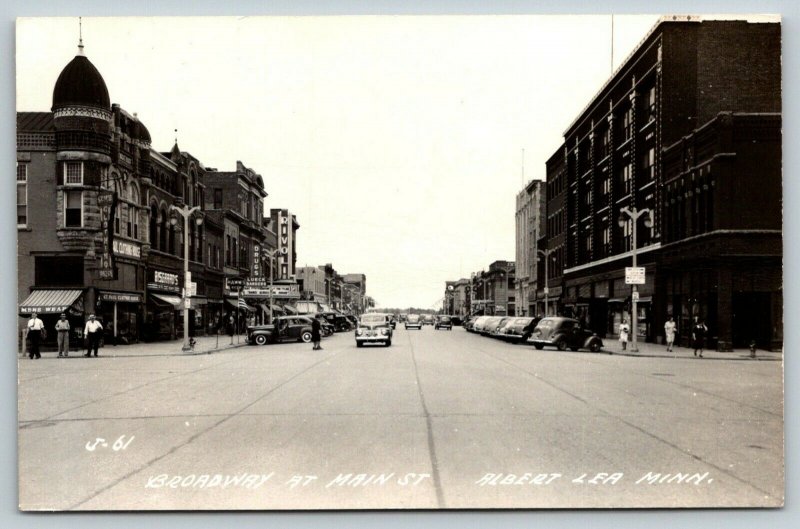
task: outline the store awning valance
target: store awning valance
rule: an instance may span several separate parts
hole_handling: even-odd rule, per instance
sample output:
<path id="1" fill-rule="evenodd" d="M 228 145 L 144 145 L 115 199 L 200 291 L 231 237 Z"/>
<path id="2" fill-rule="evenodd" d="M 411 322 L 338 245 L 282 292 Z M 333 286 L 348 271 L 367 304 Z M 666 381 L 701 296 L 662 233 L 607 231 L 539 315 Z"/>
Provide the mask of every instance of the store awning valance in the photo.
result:
<path id="1" fill-rule="evenodd" d="M 243 299 L 239 299 L 238 304 L 235 298 L 226 298 L 226 302 L 234 308 L 239 308 L 245 310 L 249 312 L 256 312 L 256 309 L 246 303 Z"/>
<path id="2" fill-rule="evenodd" d="M 181 297 L 162 294 L 151 294 L 151 297 L 156 299 L 162 302 L 172 305 L 177 309 L 181 308 L 182 302 Z"/>
<path id="3" fill-rule="evenodd" d="M 83 289 L 49 289 L 47 290 L 35 290 L 21 303 L 19 312 L 22 314 L 30 314 L 35 312 L 41 314 L 58 314 L 65 311 L 76 302 L 83 292 Z"/>

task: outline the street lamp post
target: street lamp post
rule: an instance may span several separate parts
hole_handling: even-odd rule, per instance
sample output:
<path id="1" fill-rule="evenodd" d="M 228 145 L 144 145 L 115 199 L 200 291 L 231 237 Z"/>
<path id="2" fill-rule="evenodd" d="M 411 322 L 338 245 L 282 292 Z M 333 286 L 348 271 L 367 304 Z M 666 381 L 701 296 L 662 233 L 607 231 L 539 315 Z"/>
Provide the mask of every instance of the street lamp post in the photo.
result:
<path id="1" fill-rule="evenodd" d="M 647 208 L 637 211 L 636 207 L 631 208 L 623 207 L 620 211 L 620 216 L 618 220 L 619 227 L 624 227 L 629 220 L 632 224 L 631 233 L 632 241 L 631 248 L 633 269 L 637 267 L 637 226 L 639 217 L 645 214 L 649 216 L 644 221 L 645 227 L 652 227 L 653 223 L 653 215 L 651 210 Z M 638 352 L 637 342 L 638 330 L 638 312 L 637 308 L 638 296 L 637 284 L 631 284 L 632 292 L 631 296 L 632 306 L 632 323 L 631 327 L 632 333 L 631 352 Z"/>
<path id="2" fill-rule="evenodd" d="M 185 204 L 182 208 L 171 204 L 170 210 L 182 216 L 184 221 L 184 277 L 183 300 L 183 328 L 184 342 L 182 347 L 182 351 L 188 351 L 192 349 L 189 339 L 189 288 L 190 284 L 189 277 L 189 225 L 190 217 L 201 208 L 199 206 L 191 207 Z M 170 222 L 174 227 L 179 222 L 178 217 L 174 215 L 170 217 Z M 197 216 L 195 220 L 197 226 L 203 225 L 203 217 Z"/>
<path id="3" fill-rule="evenodd" d="M 549 257 L 553 250 L 549 249 L 543 250 L 537 250 L 538 254 L 541 254 L 544 258 L 544 285 L 543 290 L 545 298 L 544 317 L 548 317 L 548 297 L 549 293 L 548 282 L 548 263 Z"/>

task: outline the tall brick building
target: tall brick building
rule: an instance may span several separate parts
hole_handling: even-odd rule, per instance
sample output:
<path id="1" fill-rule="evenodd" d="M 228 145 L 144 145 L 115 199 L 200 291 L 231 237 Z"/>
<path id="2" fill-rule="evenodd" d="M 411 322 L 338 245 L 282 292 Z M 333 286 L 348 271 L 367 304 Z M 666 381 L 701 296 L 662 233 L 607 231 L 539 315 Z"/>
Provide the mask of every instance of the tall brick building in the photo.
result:
<path id="1" fill-rule="evenodd" d="M 622 318 L 630 319 L 630 286 L 624 283 L 624 267 L 631 265 L 632 225 L 629 219 L 619 223 L 622 208 L 651 210 L 654 223 L 649 229 L 639 220 L 637 239 L 639 266 L 646 267 L 646 283 L 639 286 L 639 336 L 654 341 L 663 334 L 663 322 L 672 314 L 685 341 L 694 317 L 706 318 L 713 343 L 741 345 L 753 338 L 762 346 L 775 346 L 782 341 L 781 303 L 781 210 L 780 125 L 781 97 L 780 24 L 669 17 L 661 20 L 566 129 L 563 144 L 546 163 L 547 181 L 546 247 L 552 252 L 547 281 L 551 298 L 559 312 L 581 318 L 600 335 L 616 334 Z M 759 320 L 737 335 L 733 329 L 741 320 Z M 755 299 L 763 311 L 743 310 Z"/>

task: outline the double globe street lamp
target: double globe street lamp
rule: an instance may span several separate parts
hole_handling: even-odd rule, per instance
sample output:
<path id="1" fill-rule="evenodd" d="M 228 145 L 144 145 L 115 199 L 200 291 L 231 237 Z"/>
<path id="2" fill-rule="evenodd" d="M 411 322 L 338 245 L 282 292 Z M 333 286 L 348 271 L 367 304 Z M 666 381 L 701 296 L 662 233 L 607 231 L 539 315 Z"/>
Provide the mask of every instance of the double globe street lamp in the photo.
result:
<path id="1" fill-rule="evenodd" d="M 179 221 L 177 214 L 182 216 L 184 221 L 184 284 L 182 300 L 183 302 L 183 342 L 182 351 L 188 351 L 193 349 L 189 339 L 189 305 L 190 295 L 189 288 L 191 283 L 189 271 L 189 233 L 190 219 L 195 212 L 201 209 L 199 206 L 191 207 L 184 205 L 180 207 L 171 204 L 170 211 L 174 213 L 170 217 L 170 224 L 176 227 Z M 200 215 L 193 219 L 198 227 L 203 224 L 203 219 Z"/>
<path id="2" fill-rule="evenodd" d="M 637 229 L 638 219 L 644 215 L 648 215 L 643 224 L 647 228 L 651 228 L 654 223 L 652 210 L 646 208 L 637 211 L 636 207 L 631 208 L 623 207 L 620 211 L 620 215 L 618 221 L 619 226 L 624 229 L 627 223 L 631 222 L 631 239 L 632 267 L 637 269 Z M 638 330 L 638 312 L 637 308 L 638 296 L 637 283 L 631 283 L 632 320 L 631 331 L 632 335 L 631 346 L 631 352 L 638 352 L 637 342 Z"/>

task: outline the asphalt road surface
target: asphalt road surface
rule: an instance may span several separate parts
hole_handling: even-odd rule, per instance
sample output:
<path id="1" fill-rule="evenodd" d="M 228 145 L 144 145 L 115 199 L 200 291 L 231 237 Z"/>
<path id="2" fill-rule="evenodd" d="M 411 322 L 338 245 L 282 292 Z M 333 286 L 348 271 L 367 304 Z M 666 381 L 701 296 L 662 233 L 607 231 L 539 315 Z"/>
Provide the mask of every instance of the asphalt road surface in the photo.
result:
<path id="1" fill-rule="evenodd" d="M 234 349 L 209 355 L 19 361 L 19 442 L 20 508 L 27 510 L 313 509 L 560 508 L 779 506 L 783 503 L 783 405 L 781 363 L 633 357 L 557 351 L 504 343 L 456 329 L 438 332 L 428 325 L 420 331 L 397 328 L 392 346 L 356 348 L 352 332 L 324 339 L 322 351 L 311 351 L 311 344 L 286 344 Z"/>

